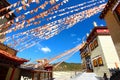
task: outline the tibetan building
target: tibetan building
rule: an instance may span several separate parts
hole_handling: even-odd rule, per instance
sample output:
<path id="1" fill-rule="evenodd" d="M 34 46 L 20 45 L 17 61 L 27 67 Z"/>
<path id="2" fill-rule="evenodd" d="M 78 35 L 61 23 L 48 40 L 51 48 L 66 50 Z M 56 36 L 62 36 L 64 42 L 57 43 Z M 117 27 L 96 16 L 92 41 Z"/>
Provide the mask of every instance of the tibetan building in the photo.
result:
<path id="1" fill-rule="evenodd" d="M 0 43 L 0 80 L 18 80 L 19 75 L 17 73 L 19 70 L 19 66 L 25 62 L 29 61 L 24 59 L 23 59 L 16 56 L 16 53 L 17 51 L 11 48 L 9 48 L 9 47 L 5 45 Z"/>
<path id="2" fill-rule="evenodd" d="M 120 63 L 117 52 L 115 48 L 111 37 L 109 31 L 106 27 L 95 27 L 92 31 L 87 37 L 86 44 L 87 45 L 83 46 L 84 47 L 80 49 L 82 59 L 83 65 L 84 70 L 88 71 L 92 71 L 98 75 L 98 77 L 103 77 L 103 74 L 106 73 L 107 73 L 108 77 L 110 77 L 110 72 L 109 70 L 111 69 L 120 67 Z"/>
<path id="3" fill-rule="evenodd" d="M 1 43 L 0 44 L 0 80 L 46 80 L 44 79 L 48 80 L 52 80 L 53 78 L 53 71 L 52 73 L 53 66 L 49 65 L 44 67 L 38 64 L 29 64 L 27 65 L 23 63 L 27 62 L 29 61 L 22 58 L 20 58 L 16 56 L 17 52 L 17 51 L 11 48 L 10 48 L 7 46 Z M 21 66 L 24 65 L 26 66 Z"/>
<path id="4" fill-rule="evenodd" d="M 107 24 L 107 26 L 110 32 L 112 38 L 118 54 L 119 56 L 119 60 L 120 58 L 120 0 L 108 0 L 108 2 L 106 6 L 102 12 L 100 16 L 101 19 L 105 19 L 105 20 Z"/>
<path id="5" fill-rule="evenodd" d="M 25 65 L 23 64 L 20 69 L 19 71 L 19 75 L 20 75 L 18 80 L 53 80 L 53 70 L 52 72 L 53 66 L 49 65 L 45 66 L 45 67 L 39 64 L 29 64 Z"/>

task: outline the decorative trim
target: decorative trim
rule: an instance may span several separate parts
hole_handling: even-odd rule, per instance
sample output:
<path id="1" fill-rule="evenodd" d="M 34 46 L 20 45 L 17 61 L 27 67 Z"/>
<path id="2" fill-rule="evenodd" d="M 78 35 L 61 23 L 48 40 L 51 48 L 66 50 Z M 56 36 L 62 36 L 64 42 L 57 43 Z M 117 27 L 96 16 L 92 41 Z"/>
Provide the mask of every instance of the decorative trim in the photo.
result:
<path id="1" fill-rule="evenodd" d="M 120 2 L 120 0 L 119 0 L 112 9 L 112 12 L 116 9 Z"/>

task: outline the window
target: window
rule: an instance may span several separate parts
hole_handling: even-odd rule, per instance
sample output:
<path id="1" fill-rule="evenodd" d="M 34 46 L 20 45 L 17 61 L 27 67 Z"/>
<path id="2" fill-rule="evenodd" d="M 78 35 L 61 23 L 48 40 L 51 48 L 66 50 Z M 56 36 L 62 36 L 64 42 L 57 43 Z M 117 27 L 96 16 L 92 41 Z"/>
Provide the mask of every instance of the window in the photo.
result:
<path id="1" fill-rule="evenodd" d="M 93 50 L 98 46 L 98 42 L 96 38 L 89 44 L 90 51 L 91 50 L 92 51 Z"/>
<path id="2" fill-rule="evenodd" d="M 94 59 L 93 60 L 93 66 L 96 67 L 103 66 L 103 61 L 101 56 L 99 56 Z"/>
<path id="3" fill-rule="evenodd" d="M 86 64 L 84 62 L 82 65 L 83 70 L 84 69 L 86 69 Z"/>
<path id="4" fill-rule="evenodd" d="M 93 62 L 93 66 L 96 67 L 98 66 L 97 59 L 94 59 Z"/>
<path id="5" fill-rule="evenodd" d="M 94 46 L 92 42 L 91 42 L 89 46 L 91 51 L 94 49 Z"/>
<path id="6" fill-rule="evenodd" d="M 85 56 L 85 54 L 83 53 L 81 53 L 81 57 L 84 58 Z"/>
<path id="7" fill-rule="evenodd" d="M 88 56 L 89 51 L 88 46 L 84 48 L 81 52 L 81 56 L 82 58 Z"/>
<path id="8" fill-rule="evenodd" d="M 95 48 L 98 46 L 98 43 L 96 38 L 93 43 Z"/>
<path id="9" fill-rule="evenodd" d="M 98 59 L 98 64 L 99 66 L 103 66 L 103 62 L 102 57 L 98 57 L 97 61 Z"/>

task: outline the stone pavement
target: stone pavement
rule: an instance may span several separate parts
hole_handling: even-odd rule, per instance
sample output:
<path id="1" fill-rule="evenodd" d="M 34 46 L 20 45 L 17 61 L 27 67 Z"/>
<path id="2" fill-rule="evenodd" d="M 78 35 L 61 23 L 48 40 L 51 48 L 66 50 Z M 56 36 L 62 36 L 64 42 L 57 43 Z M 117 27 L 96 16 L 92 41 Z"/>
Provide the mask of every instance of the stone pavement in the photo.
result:
<path id="1" fill-rule="evenodd" d="M 74 77 L 69 80 L 101 80 L 97 78 L 95 73 L 89 73 L 83 72 L 85 73 L 78 74 Z"/>
<path id="2" fill-rule="evenodd" d="M 74 72 L 70 71 L 72 72 L 66 72 L 63 71 L 59 72 L 53 72 L 54 77 L 53 75 L 54 79 L 55 80 L 101 80 L 97 78 L 95 73 L 91 73 L 81 72 L 74 73 L 76 72 L 72 71 Z"/>
<path id="3" fill-rule="evenodd" d="M 54 73 L 53 71 L 53 76 L 54 80 L 70 80 L 71 78 L 71 77 L 75 76 L 75 72 L 73 71 L 55 71 Z"/>

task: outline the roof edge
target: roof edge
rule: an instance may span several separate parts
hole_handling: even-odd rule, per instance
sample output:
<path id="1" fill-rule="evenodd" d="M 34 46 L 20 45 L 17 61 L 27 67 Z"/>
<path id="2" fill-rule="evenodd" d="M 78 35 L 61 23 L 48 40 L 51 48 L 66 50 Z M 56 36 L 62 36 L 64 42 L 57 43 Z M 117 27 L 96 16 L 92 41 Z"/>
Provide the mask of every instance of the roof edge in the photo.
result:
<path id="1" fill-rule="evenodd" d="M 102 12 L 101 13 L 99 17 L 100 19 L 104 19 L 105 16 L 108 11 L 112 6 L 113 8 L 113 4 L 117 3 L 116 2 L 116 0 L 109 0 L 106 5 Z M 117 0 L 117 1 L 118 1 L 119 0 Z"/>

